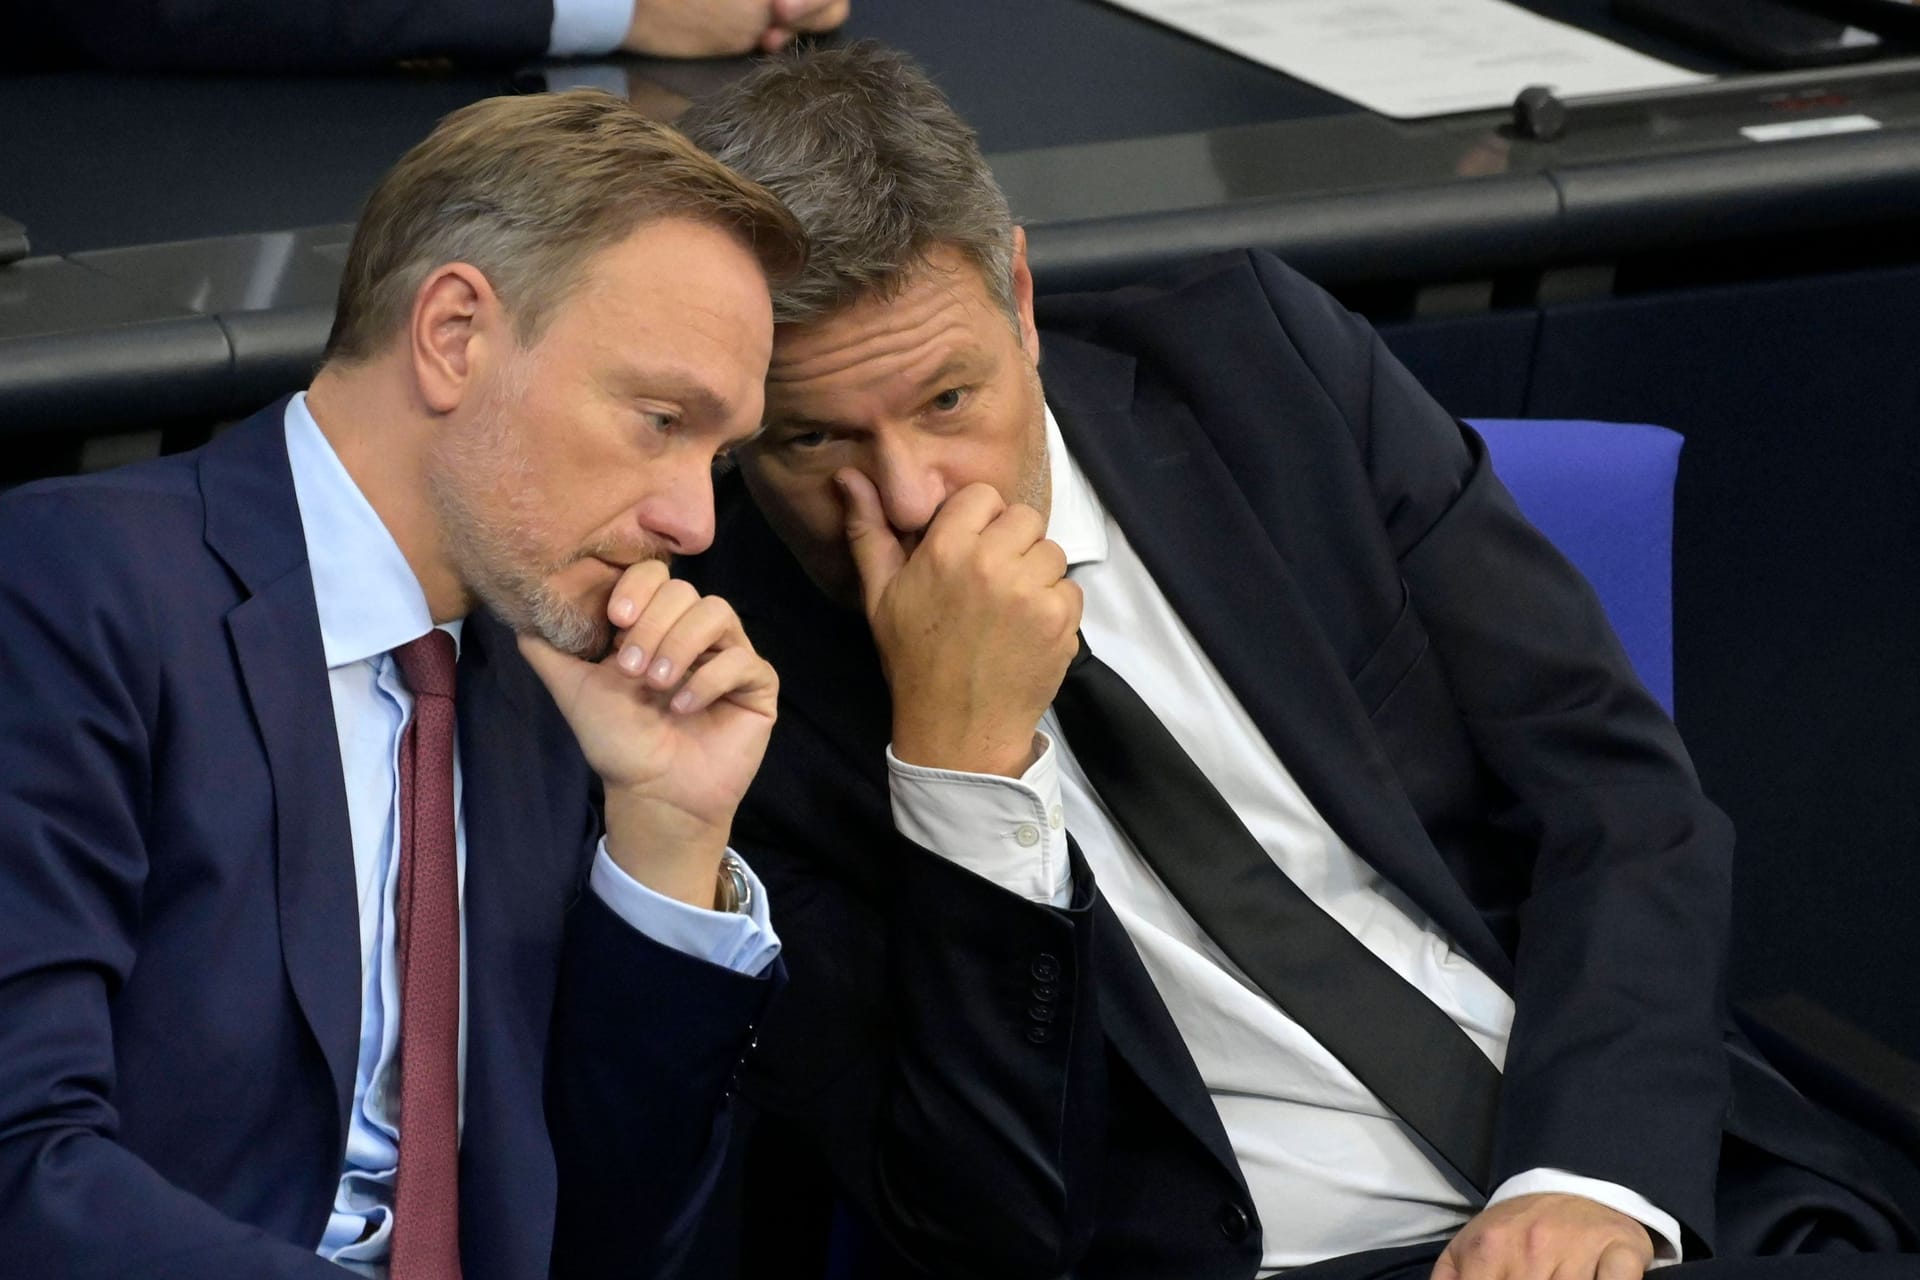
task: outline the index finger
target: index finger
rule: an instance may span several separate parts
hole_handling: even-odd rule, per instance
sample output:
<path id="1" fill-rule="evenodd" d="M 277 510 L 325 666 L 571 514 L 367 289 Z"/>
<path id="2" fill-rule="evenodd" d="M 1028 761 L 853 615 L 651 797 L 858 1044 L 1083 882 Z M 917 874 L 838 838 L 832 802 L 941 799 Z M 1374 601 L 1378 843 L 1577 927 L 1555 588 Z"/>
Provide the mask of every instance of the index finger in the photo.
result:
<path id="1" fill-rule="evenodd" d="M 926 538 L 932 538 L 942 531 L 979 535 L 1008 509 L 1008 504 L 996 488 L 983 482 L 975 482 L 949 495 L 936 511 L 926 527 Z"/>
<path id="2" fill-rule="evenodd" d="M 670 578 L 670 567 L 664 559 L 648 559 L 629 565 L 618 578 L 608 600 L 607 617 L 614 626 L 622 630 L 632 626 L 661 587 Z"/>

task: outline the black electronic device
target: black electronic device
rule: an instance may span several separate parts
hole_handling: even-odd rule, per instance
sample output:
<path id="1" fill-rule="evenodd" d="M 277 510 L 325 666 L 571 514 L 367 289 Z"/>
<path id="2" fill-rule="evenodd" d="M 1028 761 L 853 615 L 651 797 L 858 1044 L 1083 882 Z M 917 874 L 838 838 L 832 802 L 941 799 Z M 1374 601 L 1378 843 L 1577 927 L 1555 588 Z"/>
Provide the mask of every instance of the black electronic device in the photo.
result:
<path id="1" fill-rule="evenodd" d="M 1845 20 L 1886 35 L 1907 40 L 1920 40 L 1920 0 L 1800 0 L 1805 8 L 1838 19 Z"/>
<path id="2" fill-rule="evenodd" d="M 1866 60 L 1882 52 L 1885 43 L 1879 35 L 1829 13 L 1817 13 L 1783 0 L 1612 0 L 1612 9 L 1620 18 L 1756 65 L 1773 68 L 1811 67 Z M 1920 8 L 1887 0 L 1859 0 L 1868 7 L 1901 8 L 1920 18 Z"/>
<path id="3" fill-rule="evenodd" d="M 0 266 L 25 257 L 30 249 L 25 227 L 18 222 L 0 215 Z"/>

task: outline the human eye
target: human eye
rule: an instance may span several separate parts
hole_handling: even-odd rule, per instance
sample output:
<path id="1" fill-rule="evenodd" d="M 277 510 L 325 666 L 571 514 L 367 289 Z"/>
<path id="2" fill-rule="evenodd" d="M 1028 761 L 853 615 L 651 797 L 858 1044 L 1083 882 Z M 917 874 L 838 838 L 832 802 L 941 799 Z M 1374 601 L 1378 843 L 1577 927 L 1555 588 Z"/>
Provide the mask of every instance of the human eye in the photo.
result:
<path id="1" fill-rule="evenodd" d="M 680 420 L 677 414 L 667 411 L 642 407 L 640 411 L 640 416 L 650 429 L 659 434 L 669 434 L 678 424 Z"/>
<path id="2" fill-rule="evenodd" d="M 827 443 L 828 435 L 825 431 L 813 430 L 789 434 L 782 439 L 781 444 L 783 448 L 804 452 L 819 449 Z"/>
<path id="3" fill-rule="evenodd" d="M 948 388 L 935 395 L 928 403 L 929 408 L 939 413 L 950 413 L 958 409 L 967 399 L 969 388 L 961 386 Z"/>

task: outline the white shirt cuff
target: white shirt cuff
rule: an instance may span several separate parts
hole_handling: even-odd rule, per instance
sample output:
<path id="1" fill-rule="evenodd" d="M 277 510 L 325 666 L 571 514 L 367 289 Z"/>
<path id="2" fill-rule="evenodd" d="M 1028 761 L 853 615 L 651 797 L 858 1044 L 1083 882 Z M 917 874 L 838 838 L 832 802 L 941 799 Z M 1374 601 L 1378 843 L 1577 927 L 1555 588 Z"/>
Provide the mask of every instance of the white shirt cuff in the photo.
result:
<path id="1" fill-rule="evenodd" d="M 553 57 L 601 56 L 616 51 L 626 39 L 634 17 L 634 0 L 553 0 L 553 13 L 548 52 Z"/>
<path id="2" fill-rule="evenodd" d="M 610 856 L 602 838 L 590 872 L 590 889 L 627 924 L 655 941 L 701 960 L 752 976 L 763 974 L 780 952 L 781 944 L 771 925 L 766 891 L 750 867 L 745 872 L 752 888 L 748 913 L 722 912 L 698 908 L 657 893 L 626 874 Z"/>
<path id="3" fill-rule="evenodd" d="M 1654 1241 L 1655 1257 L 1650 1269 L 1674 1265 L 1683 1260 L 1680 1224 L 1675 1218 L 1638 1193 L 1621 1185 L 1550 1168 L 1538 1168 L 1515 1175 L 1501 1184 L 1488 1199 L 1488 1207 L 1506 1200 L 1532 1194 L 1568 1194 L 1586 1198 L 1633 1218 L 1648 1230 Z"/>
<path id="4" fill-rule="evenodd" d="M 944 858 L 1028 900 L 1065 908 L 1072 900 L 1071 872 L 1055 747 L 1049 735 L 1037 733 L 1043 749 L 1020 779 L 905 764 L 888 748 L 889 785 L 895 825 L 900 834 Z"/>

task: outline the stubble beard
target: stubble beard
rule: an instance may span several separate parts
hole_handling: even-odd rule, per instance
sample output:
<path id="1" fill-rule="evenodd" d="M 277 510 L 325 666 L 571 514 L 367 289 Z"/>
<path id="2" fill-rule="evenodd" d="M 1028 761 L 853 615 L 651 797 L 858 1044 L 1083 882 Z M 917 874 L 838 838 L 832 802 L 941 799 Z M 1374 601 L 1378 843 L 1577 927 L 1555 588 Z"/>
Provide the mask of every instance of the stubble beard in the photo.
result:
<path id="1" fill-rule="evenodd" d="M 540 502 L 530 483 L 531 468 L 522 445 L 509 426 L 509 415 L 524 388 L 527 370 L 517 364 L 503 375 L 501 389 L 481 410 L 469 432 L 441 441 L 429 474 L 428 493 L 437 516 L 447 556 L 467 589 L 515 632 L 535 634 L 556 649 L 584 659 L 595 660 L 608 649 L 612 633 L 608 621 L 559 593 L 550 580 L 567 566 L 602 549 L 586 548 L 555 563 L 542 554 L 535 512 Z M 497 519 L 485 509 L 489 505 L 499 512 Z"/>

